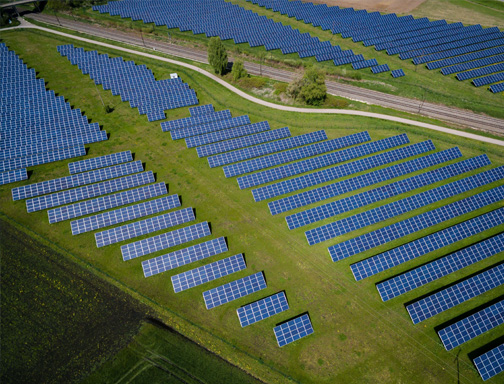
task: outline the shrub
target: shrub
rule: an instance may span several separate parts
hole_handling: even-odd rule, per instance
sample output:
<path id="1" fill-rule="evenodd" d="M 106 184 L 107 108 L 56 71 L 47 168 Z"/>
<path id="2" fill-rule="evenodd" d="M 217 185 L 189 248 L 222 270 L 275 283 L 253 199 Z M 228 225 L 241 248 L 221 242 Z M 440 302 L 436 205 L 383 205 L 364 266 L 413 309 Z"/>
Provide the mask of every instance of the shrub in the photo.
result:
<path id="1" fill-rule="evenodd" d="M 224 47 L 220 38 L 218 37 L 212 37 L 209 42 L 208 51 L 208 60 L 210 64 L 214 70 L 216 74 L 222 75 L 225 71 L 227 67 L 228 61 L 227 53 Z"/>

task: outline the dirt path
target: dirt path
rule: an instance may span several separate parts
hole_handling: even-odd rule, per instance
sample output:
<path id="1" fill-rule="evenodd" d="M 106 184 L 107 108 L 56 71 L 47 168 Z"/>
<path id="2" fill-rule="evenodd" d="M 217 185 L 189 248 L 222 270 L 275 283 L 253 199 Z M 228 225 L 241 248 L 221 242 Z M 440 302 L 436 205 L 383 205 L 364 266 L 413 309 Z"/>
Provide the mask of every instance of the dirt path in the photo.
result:
<path id="1" fill-rule="evenodd" d="M 324 3 L 330 6 L 338 6 L 347 8 L 350 7 L 357 9 L 365 9 L 369 11 L 376 11 L 388 13 L 402 13 L 400 14 L 408 13 L 423 3 L 426 0 L 309 0 L 314 3 Z"/>

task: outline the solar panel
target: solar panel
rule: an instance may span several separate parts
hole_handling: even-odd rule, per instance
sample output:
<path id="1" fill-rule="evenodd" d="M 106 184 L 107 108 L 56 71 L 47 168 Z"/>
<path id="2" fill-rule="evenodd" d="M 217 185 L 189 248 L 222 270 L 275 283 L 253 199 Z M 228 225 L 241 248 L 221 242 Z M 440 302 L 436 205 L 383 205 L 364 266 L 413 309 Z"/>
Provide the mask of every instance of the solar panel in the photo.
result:
<path id="1" fill-rule="evenodd" d="M 273 328 L 279 347 L 282 347 L 299 339 L 313 333 L 314 332 L 308 313 L 290 320 Z"/>
<path id="2" fill-rule="evenodd" d="M 128 260 L 178 245 L 210 235 L 211 234 L 208 222 L 202 222 L 186 227 L 145 239 L 121 246 L 121 251 L 124 261 Z"/>
<path id="3" fill-rule="evenodd" d="M 250 124 L 250 120 L 247 114 L 242 116 L 240 116 L 225 120 L 221 120 L 214 122 L 185 128 L 177 129 L 170 132 L 172 140 L 175 140 L 217 131 L 238 126 L 243 125 Z"/>
<path id="4" fill-rule="evenodd" d="M 163 195 L 167 193 L 166 183 L 158 183 L 118 193 L 65 206 L 49 210 L 48 213 L 49 223 L 54 223 L 94 213 L 121 206 Z"/>
<path id="5" fill-rule="evenodd" d="M 258 272 L 258 273 L 242 278 L 220 286 L 207 291 L 203 292 L 203 296 L 207 310 L 227 303 L 266 288 L 266 282 L 262 272 Z"/>
<path id="6" fill-rule="evenodd" d="M 0 174 L 0 185 L 11 183 L 18 181 L 27 180 L 28 178 L 27 172 L 26 168 L 20 168 L 22 169 L 13 170 L 1 173 Z"/>
<path id="7" fill-rule="evenodd" d="M 294 163 L 285 165 L 271 169 L 240 177 L 237 179 L 240 189 L 244 189 L 250 187 L 281 179 L 342 162 L 404 144 L 407 144 L 409 140 L 405 134 L 373 142 L 312 158 L 307 159 Z"/>
<path id="8" fill-rule="evenodd" d="M 477 243 L 417 268 L 384 281 L 376 285 L 379 293 L 383 301 L 386 301 L 424 285 L 470 265 L 504 251 L 504 233 Z"/>
<path id="9" fill-rule="evenodd" d="M 479 157 L 470 159 L 443 167 L 418 175 L 357 194 L 349 196 L 343 199 L 332 202 L 286 217 L 287 223 L 290 229 L 316 222 L 352 210 L 383 200 L 409 192 L 419 188 L 433 184 L 487 165 L 491 163 L 485 154 Z M 325 188 L 321 191 L 326 192 L 328 189 L 332 192 L 333 189 Z M 332 197 L 332 193 L 326 193 L 326 197 Z M 411 173 L 419 169 L 410 169 Z M 394 173 L 389 173 L 390 177 L 394 177 Z M 396 173 L 396 178 L 402 173 Z M 351 178 L 348 182 L 353 183 Z M 362 188 L 364 185 L 357 185 Z"/>
<path id="10" fill-rule="evenodd" d="M 73 147 L 67 148 L 38 154 L 6 160 L 0 161 L 0 172 L 8 171 L 26 167 L 31 167 L 37 165 L 45 164 L 75 157 L 86 156 L 86 151 L 84 145 L 80 145 Z"/>
<path id="11" fill-rule="evenodd" d="M 204 145 L 235 138 L 261 132 L 264 132 L 270 130 L 269 124 L 266 120 L 262 122 L 246 125 L 239 126 L 234 128 L 225 129 L 196 136 L 186 138 L 185 140 L 187 148 L 191 148 Z"/>
<path id="12" fill-rule="evenodd" d="M 182 249 L 151 259 L 143 261 L 142 266 L 145 278 L 185 265 L 228 251 L 228 248 L 224 237 L 220 237 L 212 240 Z"/>
<path id="13" fill-rule="evenodd" d="M 293 137 L 245 148 L 210 157 L 208 160 L 210 167 L 216 167 L 265 155 L 313 143 L 328 139 L 325 131 L 321 130 Z"/>
<path id="14" fill-rule="evenodd" d="M 153 217 L 140 221 L 128 224 L 101 232 L 95 233 L 96 244 L 98 248 L 133 238 L 164 229 L 170 228 L 175 226 L 195 220 L 194 209 L 189 207 L 162 215 Z"/>
<path id="15" fill-rule="evenodd" d="M 238 149 L 275 140 L 286 138 L 291 136 L 290 131 L 288 127 L 278 129 L 264 132 L 252 135 L 248 135 L 243 137 L 207 145 L 198 147 L 197 149 L 198 157 L 212 156 L 208 159 L 209 164 L 214 161 L 210 159 L 215 155 L 224 152 Z"/>
<path id="16" fill-rule="evenodd" d="M 233 256 L 187 271 L 171 277 L 172 283 L 175 293 L 177 293 L 188 289 L 217 279 L 239 271 L 246 268 L 245 260 L 242 254 L 238 254 Z"/>
<path id="17" fill-rule="evenodd" d="M 184 128 L 196 125 L 200 125 L 206 123 L 222 120 L 228 119 L 232 118 L 230 110 L 222 110 L 224 111 L 214 112 L 208 114 L 192 116 L 192 117 L 185 118 L 163 122 L 161 124 L 162 131 L 167 132 L 177 129 Z"/>
<path id="18" fill-rule="evenodd" d="M 284 292 L 281 292 L 246 305 L 237 309 L 237 314 L 242 328 L 265 319 L 289 309 L 289 306 Z"/>
<path id="19" fill-rule="evenodd" d="M 458 321 L 455 323 L 438 331 L 438 334 L 446 350 L 448 351 L 494 328 L 504 323 L 504 300 L 500 301 Z"/>
<path id="20" fill-rule="evenodd" d="M 376 167 L 403 159 L 430 151 L 435 149 L 433 142 L 429 140 L 424 142 L 414 144 L 357 160 L 301 176 L 254 189 L 252 191 L 255 201 L 261 201 L 273 197 L 278 196 L 306 188 Z M 275 205 L 274 211 L 277 211 L 276 202 L 272 202 L 271 206 Z M 278 200 L 278 209 L 284 205 Z M 294 207 L 294 201 L 289 201 L 287 205 L 292 204 Z M 293 196 L 301 196 L 301 194 Z M 280 209 L 277 213 L 281 213 Z"/>
<path id="21" fill-rule="evenodd" d="M 135 161 L 97 170 L 56 179 L 49 180 L 20 187 L 12 189 L 12 196 L 14 201 L 24 199 L 55 192 L 80 186 L 110 179 L 143 171 L 144 169 L 141 161 Z"/>
<path id="22" fill-rule="evenodd" d="M 74 189 L 63 191 L 26 200 L 27 212 L 33 212 L 79 201 L 92 198 L 98 196 L 115 192 L 154 182 L 154 175 L 152 171 L 148 171 L 102 182 L 95 184 L 88 185 Z"/>
<path id="23" fill-rule="evenodd" d="M 189 110 L 191 116 L 197 116 L 207 114 L 214 112 L 214 108 L 212 104 L 205 104 L 207 105 L 203 105 L 194 107 L 190 107 Z"/>
<path id="24" fill-rule="evenodd" d="M 223 168 L 226 177 L 230 177 L 252 172 L 258 170 L 271 167 L 277 165 L 332 151 L 371 140 L 367 131 L 359 133 L 305 146 L 300 148 L 291 149 L 287 151 L 273 154 L 266 156 L 241 162 L 236 164 L 228 165 Z M 316 133 L 321 141 L 326 137 L 324 131 L 318 131 Z M 312 136 L 303 135 L 302 140 L 306 140 Z"/>
<path id="25" fill-rule="evenodd" d="M 481 294 L 499 286 L 504 284 L 504 263 L 494 267 L 462 281 L 458 283 L 410 304 L 406 308 L 414 324 L 421 322 Z"/>
<path id="26" fill-rule="evenodd" d="M 181 206 L 179 196 L 175 194 L 176 195 L 167 196 L 157 199 L 145 202 L 96 215 L 87 217 L 72 221 L 71 223 L 72 234 L 75 235 L 114 225 L 139 218 L 175 208 Z"/>
<path id="27" fill-rule="evenodd" d="M 498 374 L 504 370 L 504 343 L 481 355 L 474 359 L 474 363 L 481 377 L 485 381 L 493 377 Z"/>
<path id="28" fill-rule="evenodd" d="M 410 218 L 330 247 L 330 254 L 340 254 L 334 261 L 342 259 L 364 251 L 393 240 L 451 219 L 498 201 L 504 193 L 504 188 L 500 187 L 480 193 Z M 306 235 L 311 245 L 336 236 L 385 220 L 421 207 L 427 206 L 441 200 L 498 180 L 500 175 L 493 180 L 487 179 L 494 176 L 498 173 L 491 170 L 427 191 L 423 192 L 353 216 L 307 232 Z"/>
<path id="29" fill-rule="evenodd" d="M 68 165 L 70 174 L 73 174 L 96 169 L 109 166 L 132 161 L 133 159 L 131 151 L 124 151 L 103 156 L 92 158 L 70 163 Z"/>

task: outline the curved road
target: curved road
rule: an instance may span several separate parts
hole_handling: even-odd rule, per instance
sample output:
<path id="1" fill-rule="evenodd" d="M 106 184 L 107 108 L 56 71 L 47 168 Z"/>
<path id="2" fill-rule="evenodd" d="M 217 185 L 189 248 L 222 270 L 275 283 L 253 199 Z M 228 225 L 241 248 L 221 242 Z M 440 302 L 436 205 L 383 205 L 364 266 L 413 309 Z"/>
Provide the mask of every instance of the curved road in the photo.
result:
<path id="1" fill-rule="evenodd" d="M 458 125 L 472 128 L 504 136 L 504 120 L 474 113 L 469 111 L 393 95 L 328 80 L 326 84 L 329 93 L 335 95 L 362 102 L 381 106 L 414 114 L 419 114 Z M 205 51 L 156 41 L 151 39 L 145 39 L 140 35 L 97 26 L 73 20 L 58 18 L 45 14 L 33 14 L 29 16 L 36 20 L 61 26 L 94 36 L 153 49 L 168 54 L 200 62 L 207 63 L 207 55 Z M 295 73 L 250 62 L 245 62 L 245 67 L 249 73 L 256 75 L 261 74 L 276 80 L 290 82 L 296 75 Z"/>
<path id="2" fill-rule="evenodd" d="M 504 146 L 504 141 L 456 130 L 403 118 L 381 114 L 354 110 L 320 109 L 299 108 L 295 107 L 279 105 L 256 98 L 236 88 L 222 79 L 196 66 L 175 60 L 162 57 L 155 55 L 113 45 L 65 33 L 51 29 L 37 26 L 22 19 L 21 25 L 13 28 L 28 28 L 40 30 L 68 38 L 132 54 L 169 63 L 191 69 L 210 78 L 240 96 L 254 103 L 274 109 L 302 113 L 313 113 L 354 115 L 380 119 L 400 123 L 421 127 L 476 140 L 483 142 Z"/>

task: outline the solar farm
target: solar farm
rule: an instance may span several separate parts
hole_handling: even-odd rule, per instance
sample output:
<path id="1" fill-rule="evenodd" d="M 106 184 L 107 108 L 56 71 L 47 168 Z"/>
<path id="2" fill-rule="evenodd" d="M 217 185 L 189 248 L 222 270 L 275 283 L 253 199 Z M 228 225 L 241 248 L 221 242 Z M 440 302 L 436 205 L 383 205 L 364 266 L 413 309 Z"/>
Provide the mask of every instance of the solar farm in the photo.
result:
<path id="1" fill-rule="evenodd" d="M 244 100 L 200 74 L 184 68 L 67 39 L 28 31 L 4 33 L 0 45 L 1 106 L 0 123 L 0 208 L 2 215 L 41 241 L 49 242 L 152 307 L 164 323 L 263 382 L 280 383 L 443 382 L 501 382 L 504 368 L 504 157 L 502 147 L 407 125 L 363 117 L 310 114 L 273 110 Z M 437 76 L 456 74 L 459 81 L 469 80 L 498 94 L 501 90 L 504 35 L 498 29 L 380 14 L 295 1 L 251 1 L 256 4 L 376 48 L 427 64 L 445 62 Z M 95 11 L 250 44 L 311 57 L 377 73 L 390 72 L 390 77 L 408 76 L 403 70 L 341 49 L 228 2 L 215 0 L 203 1 L 173 1 L 170 13 L 165 11 L 161 0 L 142 1 L 122 0 L 94 7 Z M 103 100 L 114 107 L 110 113 L 103 112 Z"/>

